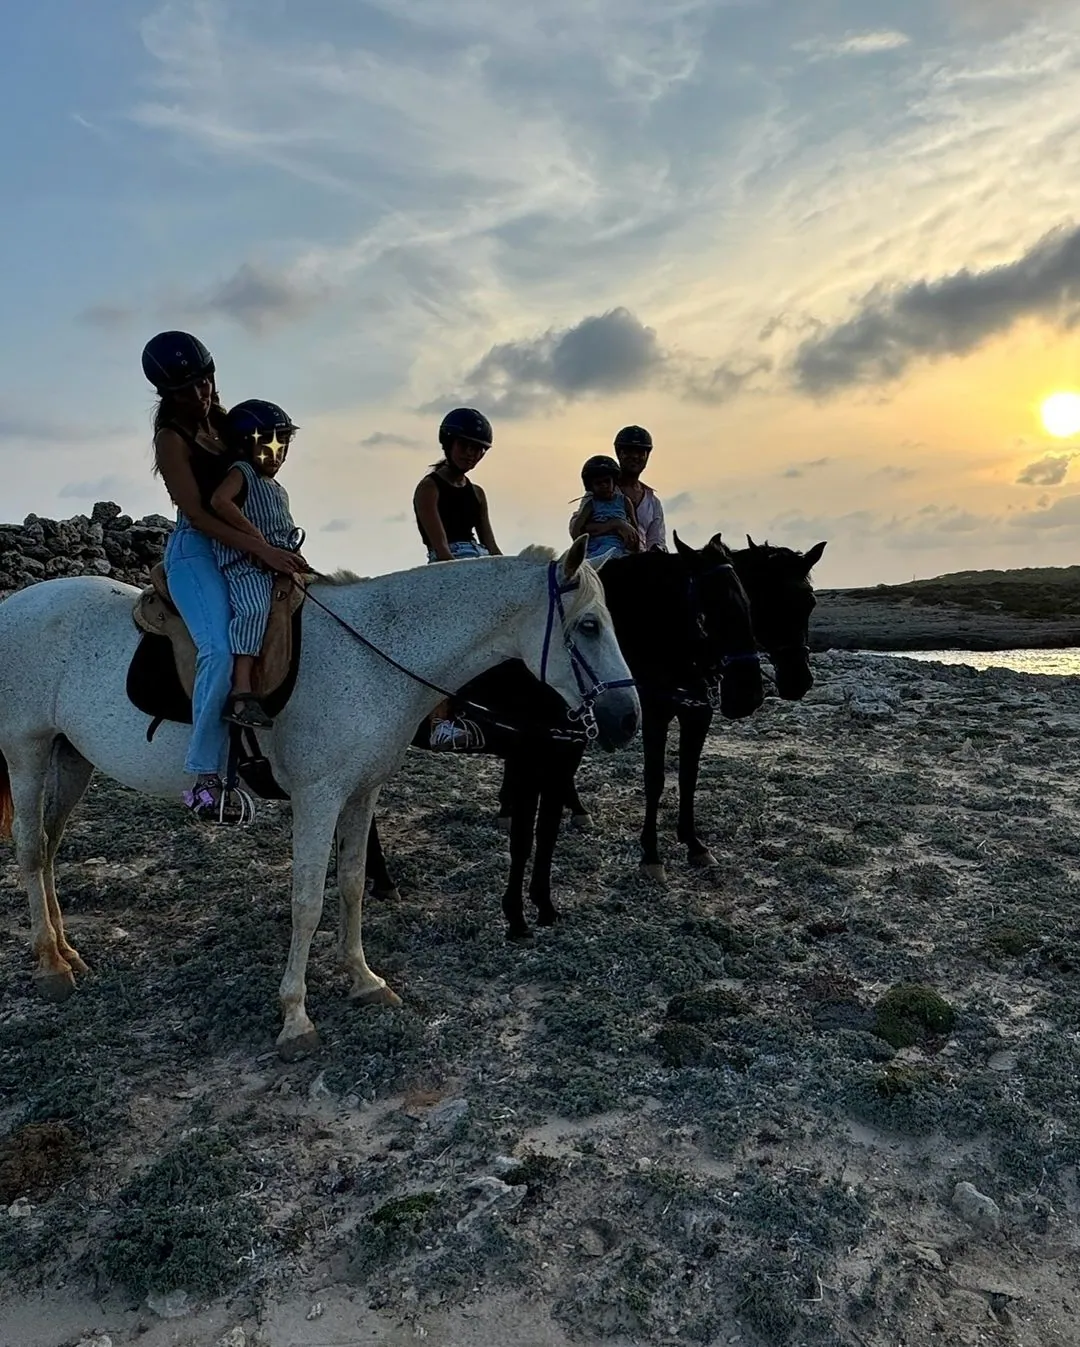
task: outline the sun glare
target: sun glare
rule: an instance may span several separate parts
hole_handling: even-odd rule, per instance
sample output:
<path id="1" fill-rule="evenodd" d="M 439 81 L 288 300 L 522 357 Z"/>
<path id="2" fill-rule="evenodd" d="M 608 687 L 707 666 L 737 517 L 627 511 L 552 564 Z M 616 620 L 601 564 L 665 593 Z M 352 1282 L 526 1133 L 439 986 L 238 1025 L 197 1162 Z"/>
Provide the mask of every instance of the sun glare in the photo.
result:
<path id="1" fill-rule="evenodd" d="M 1046 430 L 1055 437 L 1063 438 L 1072 436 L 1080 432 L 1080 394 L 1072 392 L 1058 392 L 1046 398 L 1041 405 L 1041 419 Z"/>

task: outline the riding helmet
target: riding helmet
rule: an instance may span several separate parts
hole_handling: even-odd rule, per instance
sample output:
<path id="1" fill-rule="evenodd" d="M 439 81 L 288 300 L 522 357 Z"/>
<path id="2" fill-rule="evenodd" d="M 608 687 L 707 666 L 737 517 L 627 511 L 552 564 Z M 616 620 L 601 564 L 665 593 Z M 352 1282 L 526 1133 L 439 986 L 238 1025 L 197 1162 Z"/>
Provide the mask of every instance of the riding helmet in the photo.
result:
<path id="1" fill-rule="evenodd" d="M 642 449 L 650 453 L 653 446 L 652 438 L 649 432 L 640 426 L 631 425 L 623 428 L 616 435 L 614 442 L 614 449 Z"/>
<path id="2" fill-rule="evenodd" d="M 146 343 L 142 353 L 142 367 L 145 377 L 161 393 L 177 391 L 215 373 L 214 360 L 205 345 L 193 335 L 178 330 L 158 333 Z"/>
<path id="3" fill-rule="evenodd" d="M 462 439 L 490 448 L 493 442 L 493 434 L 490 422 L 483 414 L 473 408 L 458 408 L 449 412 L 444 418 L 439 429 L 439 444 L 445 448 L 455 439 Z"/>
<path id="4" fill-rule="evenodd" d="M 228 411 L 227 422 L 230 435 L 240 442 L 253 438 L 260 439 L 277 435 L 285 439 L 291 436 L 298 428 L 280 406 L 266 400 L 250 399 L 237 404 Z"/>
<path id="5" fill-rule="evenodd" d="M 588 459 L 581 470 L 581 478 L 586 490 L 590 489 L 591 483 L 599 478 L 611 476 L 617 483 L 621 476 L 621 468 L 617 461 L 609 456 L 603 455 L 597 455 Z"/>

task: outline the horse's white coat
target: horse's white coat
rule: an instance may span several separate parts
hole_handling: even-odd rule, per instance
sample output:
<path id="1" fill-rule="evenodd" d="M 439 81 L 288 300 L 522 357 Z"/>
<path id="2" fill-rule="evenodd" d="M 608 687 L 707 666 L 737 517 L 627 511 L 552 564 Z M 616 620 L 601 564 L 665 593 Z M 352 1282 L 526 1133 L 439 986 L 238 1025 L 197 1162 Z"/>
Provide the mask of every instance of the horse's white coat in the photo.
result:
<path id="1" fill-rule="evenodd" d="M 0 747 L 10 774 L 17 859 L 29 894 L 37 979 L 46 995 L 65 995 L 85 966 L 64 935 L 51 865 L 66 819 L 85 789 L 92 767 L 138 791 L 177 799 L 188 781 L 182 768 L 189 727 L 165 722 L 148 744 L 146 718 L 125 697 L 126 672 L 140 635 L 131 618 L 137 590 L 107 579 L 85 577 L 41 582 L 0 603 Z M 325 875 L 336 828 L 339 836 L 340 948 L 356 999 L 397 1003 L 397 999 L 365 961 L 361 933 L 365 843 L 379 788 L 399 767 L 417 725 L 437 704 L 440 695 L 395 670 L 311 603 L 306 606 L 298 685 L 273 730 L 260 737 L 278 779 L 293 801 L 293 933 L 281 993 L 285 1020 L 278 1042 L 282 1051 L 300 1052 L 316 1041 L 305 1007 L 305 973 L 310 944 L 321 915 Z M 548 563 L 553 554 L 533 548 L 518 556 L 446 563 L 348 584 L 312 586 L 316 597 L 410 670 L 452 691 L 501 661 L 519 657 L 539 676 L 548 608 Z M 558 564 L 561 580 L 577 579 L 578 589 L 567 597 L 567 623 L 590 665 L 604 682 L 629 678 L 607 614 L 598 579 L 576 544 Z M 548 681 L 573 708 L 581 698 L 557 619 L 546 671 Z M 603 694 L 609 716 L 638 718 L 637 694 L 627 688 Z M 208 875 L 207 898 L 212 903 L 213 875 Z"/>

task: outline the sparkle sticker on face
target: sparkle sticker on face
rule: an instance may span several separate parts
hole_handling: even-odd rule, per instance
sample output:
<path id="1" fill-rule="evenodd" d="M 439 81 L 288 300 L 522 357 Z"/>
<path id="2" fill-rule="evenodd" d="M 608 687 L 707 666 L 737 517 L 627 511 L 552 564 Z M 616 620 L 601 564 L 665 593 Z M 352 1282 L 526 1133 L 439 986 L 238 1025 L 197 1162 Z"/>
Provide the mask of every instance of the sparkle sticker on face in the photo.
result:
<path id="1" fill-rule="evenodd" d="M 271 440 L 264 444 L 259 444 L 259 432 L 253 432 L 252 437 L 256 447 L 255 458 L 261 463 L 279 463 L 283 460 L 287 447 L 287 443 L 278 441 L 275 428 Z"/>

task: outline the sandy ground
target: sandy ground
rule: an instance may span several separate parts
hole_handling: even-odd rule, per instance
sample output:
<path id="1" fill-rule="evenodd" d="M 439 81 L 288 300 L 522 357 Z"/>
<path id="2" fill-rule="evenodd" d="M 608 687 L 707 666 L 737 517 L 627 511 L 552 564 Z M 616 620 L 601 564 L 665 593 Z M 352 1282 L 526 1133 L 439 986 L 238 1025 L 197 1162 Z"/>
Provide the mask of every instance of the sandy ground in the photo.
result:
<path id="1" fill-rule="evenodd" d="M 65 1006 L 41 1006 L 30 991 L 25 904 L 8 850 L 0 874 L 0 1344 L 30 1346 L 336 1347 L 424 1342 L 442 1347 L 670 1344 L 1073 1347 L 1079 1341 L 1080 1141 L 1080 690 L 1070 681 L 833 654 L 816 658 L 817 687 L 802 705 L 769 704 L 751 722 L 715 725 L 703 764 L 699 818 L 719 863 L 708 873 L 688 870 L 664 813 L 669 885 L 658 890 L 636 871 L 640 752 L 588 758 L 580 781 L 596 826 L 561 838 L 555 878 L 566 921 L 525 950 L 505 944 L 497 907 L 507 842 L 493 827 L 497 765 L 414 756 L 384 796 L 383 831 L 402 900 L 365 906 L 368 958 L 406 998 L 401 1011 L 352 1009 L 333 961 L 334 878 L 310 973 L 310 1004 L 325 1042 L 317 1059 L 287 1066 L 275 1059 L 276 991 L 288 935 L 287 805 L 269 807 L 245 834 L 207 833 L 175 809 L 96 783 L 68 832 L 58 878 L 71 933 L 95 971 Z"/>

